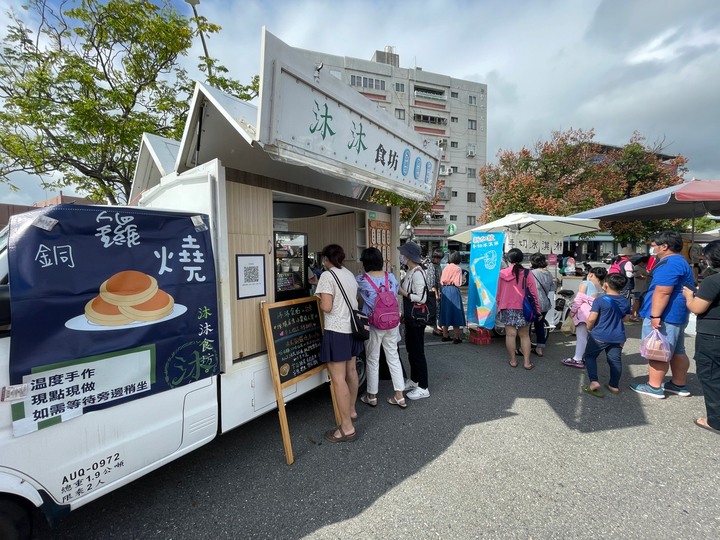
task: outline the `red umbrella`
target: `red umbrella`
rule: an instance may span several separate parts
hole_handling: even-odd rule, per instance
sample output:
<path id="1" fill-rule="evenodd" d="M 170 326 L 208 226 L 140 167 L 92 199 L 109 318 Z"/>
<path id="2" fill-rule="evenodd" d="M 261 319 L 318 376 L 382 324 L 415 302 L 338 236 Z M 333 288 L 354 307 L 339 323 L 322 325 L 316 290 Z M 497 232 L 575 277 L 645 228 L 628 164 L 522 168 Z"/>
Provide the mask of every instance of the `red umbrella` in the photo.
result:
<path id="1" fill-rule="evenodd" d="M 701 217 L 709 213 L 720 213 L 720 180 L 700 180 L 694 179 L 684 183 L 659 190 L 576 214 L 571 217 L 593 218 L 614 221 L 652 220 Z"/>

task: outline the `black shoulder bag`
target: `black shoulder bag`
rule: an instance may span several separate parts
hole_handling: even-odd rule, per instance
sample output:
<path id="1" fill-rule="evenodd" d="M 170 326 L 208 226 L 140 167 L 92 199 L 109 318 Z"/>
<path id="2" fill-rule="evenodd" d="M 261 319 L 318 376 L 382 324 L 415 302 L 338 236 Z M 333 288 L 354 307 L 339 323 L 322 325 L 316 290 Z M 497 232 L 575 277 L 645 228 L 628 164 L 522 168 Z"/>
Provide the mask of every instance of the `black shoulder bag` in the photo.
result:
<path id="1" fill-rule="evenodd" d="M 415 326 L 425 326 L 429 323 L 430 317 L 430 310 L 429 310 L 426 302 L 428 297 L 428 286 L 422 268 L 419 269 L 425 283 L 423 295 L 424 302 L 412 302 L 409 297 L 412 292 L 413 277 L 411 274 L 409 285 L 408 296 L 403 298 L 403 311 L 406 323 Z M 413 272 L 417 272 L 417 267 L 413 271 Z"/>
<path id="2" fill-rule="evenodd" d="M 370 332 L 369 325 L 369 321 L 367 316 L 359 310 L 353 308 L 350 302 L 339 279 L 335 273 L 329 270 L 330 274 L 332 274 L 337 283 L 351 313 L 351 320 L 352 334 L 355 340 L 362 341 L 369 339 Z"/>

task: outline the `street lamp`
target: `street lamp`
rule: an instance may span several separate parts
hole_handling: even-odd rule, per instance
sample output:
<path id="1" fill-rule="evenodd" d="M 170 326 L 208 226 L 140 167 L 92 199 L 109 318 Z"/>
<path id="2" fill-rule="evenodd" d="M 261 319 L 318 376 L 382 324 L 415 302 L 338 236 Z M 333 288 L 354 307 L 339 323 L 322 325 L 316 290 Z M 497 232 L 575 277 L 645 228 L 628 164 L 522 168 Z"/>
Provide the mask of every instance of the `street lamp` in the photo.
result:
<path id="1" fill-rule="evenodd" d="M 198 22 L 198 29 L 204 52 L 205 58 L 206 63 L 208 71 L 208 75 L 211 79 L 213 77 L 211 64 L 205 39 L 202 31 Z M 200 0 L 185 0 L 185 2 L 191 6 L 195 18 L 198 19 L 199 17 L 197 12 L 196 7 L 200 2 Z"/>

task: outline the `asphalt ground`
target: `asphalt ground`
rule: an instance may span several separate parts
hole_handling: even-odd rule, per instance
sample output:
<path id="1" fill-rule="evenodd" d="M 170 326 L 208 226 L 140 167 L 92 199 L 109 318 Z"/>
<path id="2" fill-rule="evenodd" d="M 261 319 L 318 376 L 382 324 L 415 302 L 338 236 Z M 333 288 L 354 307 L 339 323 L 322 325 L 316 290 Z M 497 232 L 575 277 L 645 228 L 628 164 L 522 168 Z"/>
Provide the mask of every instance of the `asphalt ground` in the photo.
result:
<path id="1" fill-rule="evenodd" d="M 79 540 L 103 538 L 162 539 L 246 538 L 250 539 L 425 538 L 461 539 L 478 538 L 719 538 L 720 522 L 720 436 L 694 426 L 693 419 L 704 415 L 704 404 L 693 362 L 687 383 L 694 396 L 657 400 L 632 393 L 627 384 L 646 380 L 647 366 L 639 354 L 640 325 L 629 326 L 620 395 L 600 399 L 581 392 L 586 372 L 559 363 L 574 350 L 574 338 L 552 333 L 545 358 L 533 357 L 536 369 L 509 368 L 503 338 L 495 337 L 490 345 L 443 343 L 427 331 L 426 346 L 430 379 L 431 398 L 411 402 L 405 411 L 383 402 L 391 393 L 390 381 L 381 380 L 379 405 L 374 409 L 358 402 L 357 441 L 338 445 L 326 442 L 322 435 L 334 422 L 327 385 L 288 403 L 287 411 L 296 463 L 286 466 L 277 414 L 270 413 L 219 438 L 210 444 L 72 513 L 52 531 L 41 529 L 36 537 Z M 599 363 L 601 382 L 606 382 L 609 370 L 603 357 Z M 688 350 L 692 358 L 694 338 L 687 337 Z"/>

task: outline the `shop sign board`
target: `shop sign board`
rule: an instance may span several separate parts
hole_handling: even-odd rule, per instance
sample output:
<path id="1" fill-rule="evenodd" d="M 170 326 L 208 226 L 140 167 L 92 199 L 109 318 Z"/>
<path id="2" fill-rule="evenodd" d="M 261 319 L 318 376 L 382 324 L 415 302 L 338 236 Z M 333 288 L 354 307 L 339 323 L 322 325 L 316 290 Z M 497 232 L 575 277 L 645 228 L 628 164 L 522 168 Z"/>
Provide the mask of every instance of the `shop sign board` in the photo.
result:
<path id="1" fill-rule="evenodd" d="M 322 64 L 313 62 L 308 55 L 287 45 L 268 32 L 264 30 L 258 139 L 268 153 L 277 159 L 314 168 L 341 178 L 367 186 L 391 191 L 416 200 L 429 200 L 434 196 L 438 171 L 439 148 L 434 140 L 423 139 L 416 132 L 322 68 Z"/>

